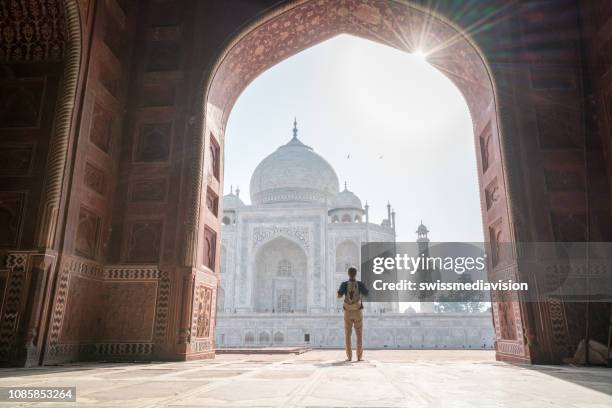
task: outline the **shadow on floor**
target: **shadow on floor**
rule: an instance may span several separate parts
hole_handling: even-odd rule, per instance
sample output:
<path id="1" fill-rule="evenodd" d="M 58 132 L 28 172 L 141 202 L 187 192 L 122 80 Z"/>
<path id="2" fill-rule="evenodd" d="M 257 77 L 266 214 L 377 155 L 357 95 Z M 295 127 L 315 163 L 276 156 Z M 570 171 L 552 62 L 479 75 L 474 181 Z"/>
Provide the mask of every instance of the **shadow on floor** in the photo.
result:
<path id="1" fill-rule="evenodd" d="M 561 380 L 571 382 L 578 385 L 607 394 L 612 396 L 612 369 L 604 367 L 587 367 L 565 366 L 536 366 L 520 365 L 520 367 L 549 375 Z"/>

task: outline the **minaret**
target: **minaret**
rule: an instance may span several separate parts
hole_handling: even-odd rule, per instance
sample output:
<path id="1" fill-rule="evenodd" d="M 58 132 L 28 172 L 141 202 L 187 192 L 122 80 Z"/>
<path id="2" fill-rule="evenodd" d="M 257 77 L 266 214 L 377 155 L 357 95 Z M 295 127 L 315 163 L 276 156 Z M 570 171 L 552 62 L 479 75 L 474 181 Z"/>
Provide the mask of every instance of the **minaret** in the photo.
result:
<path id="1" fill-rule="evenodd" d="M 366 233 L 366 242 L 369 242 L 369 206 L 367 200 L 364 207 L 365 211 Z"/>
<path id="2" fill-rule="evenodd" d="M 430 240 L 429 241 L 428 234 L 429 231 L 422 221 L 421 222 L 416 231 L 417 235 L 417 241 L 420 254 L 424 252 L 427 257 L 428 255 L 428 248 Z"/>
<path id="3" fill-rule="evenodd" d="M 421 220 L 421 222 L 416 231 L 417 235 L 417 243 L 419 251 L 419 255 L 424 254 L 425 257 L 428 257 L 429 253 L 429 245 L 428 230 Z M 419 313 L 434 313 L 434 302 L 425 302 L 421 301 L 419 304 Z M 432 272 L 428 270 L 422 271 L 428 275 Z M 430 278 L 429 276 L 426 278 Z"/>
<path id="4" fill-rule="evenodd" d="M 388 202 L 387 207 L 387 218 L 390 229 L 392 227 L 391 220 L 391 206 L 390 202 Z"/>

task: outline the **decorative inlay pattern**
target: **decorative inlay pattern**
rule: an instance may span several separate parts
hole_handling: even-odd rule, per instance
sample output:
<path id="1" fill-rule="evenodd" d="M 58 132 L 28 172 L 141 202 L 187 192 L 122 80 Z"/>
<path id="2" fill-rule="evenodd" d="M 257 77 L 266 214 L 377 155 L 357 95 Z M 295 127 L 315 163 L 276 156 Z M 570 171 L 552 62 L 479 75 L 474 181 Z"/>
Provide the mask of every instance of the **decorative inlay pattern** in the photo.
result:
<path id="1" fill-rule="evenodd" d="M 0 317 L 0 360 L 5 361 L 8 359 L 13 350 L 14 346 L 21 305 L 21 299 L 23 295 L 28 257 L 28 253 L 11 253 L 7 255 L 6 267 L 10 269 L 4 303 L 3 313 Z"/>
<path id="2" fill-rule="evenodd" d="M 194 316 L 192 332 L 192 338 L 209 338 L 211 333 L 212 309 L 213 289 L 201 284 L 196 287 L 194 302 Z"/>
<path id="3" fill-rule="evenodd" d="M 283 227 L 275 226 L 268 227 L 256 227 L 253 231 L 253 249 L 277 236 L 283 236 L 290 237 L 296 240 L 302 245 L 304 249 L 309 250 L 310 246 L 310 233 L 308 227 L 282 226 Z"/>
<path id="4" fill-rule="evenodd" d="M 47 353 L 45 358 L 45 362 L 63 361 L 76 358 L 83 353 L 87 353 L 91 354 L 94 350 L 91 345 L 81 344 L 66 344 L 61 342 L 60 337 L 62 333 L 68 300 L 69 289 L 72 276 L 82 276 L 101 280 L 103 277 L 103 270 L 97 263 L 88 261 L 81 258 L 75 257 L 64 256 L 59 267 L 57 286 L 51 320 L 47 345 Z"/>
<path id="5" fill-rule="evenodd" d="M 82 356 L 102 356 L 110 355 L 119 357 L 123 356 L 149 358 L 155 351 L 154 342 L 163 341 L 167 334 L 167 324 L 169 315 L 170 281 L 168 273 L 160 271 L 155 265 L 116 265 L 107 267 L 103 269 L 96 264 L 74 257 L 65 257 L 61 267 L 49 341 L 49 353 L 45 361 L 50 362 L 82 358 Z M 60 340 L 64 335 L 65 306 L 68 302 L 68 288 L 73 284 L 72 279 L 79 276 L 91 278 L 98 280 L 97 287 L 106 282 L 112 283 L 115 288 L 125 288 L 130 289 L 135 284 L 153 285 L 157 288 L 154 300 L 147 295 L 148 302 L 154 302 L 154 310 L 149 310 L 149 315 L 136 325 L 140 336 L 144 324 L 149 335 L 153 334 L 154 338 L 150 341 L 96 341 L 85 343 L 65 343 Z M 104 324 L 106 332 L 97 338 L 117 337 L 115 326 Z M 98 308 L 105 313 L 104 319 L 109 319 L 109 309 L 112 316 L 112 310 L 105 307 Z M 123 313 L 131 319 L 136 318 L 130 311 Z M 121 330 L 124 336 L 129 335 L 133 337 L 134 333 Z M 18 259 L 12 258 L 11 264 L 19 264 Z M 106 301 L 115 302 L 110 296 Z"/>
<path id="6" fill-rule="evenodd" d="M 9 0 L 2 3 L 0 10 L 0 61 L 38 61 L 61 60 L 64 54 L 65 32 L 62 2 L 58 0 Z"/>
<path id="7" fill-rule="evenodd" d="M 156 266 L 112 266 L 104 269 L 104 280 L 140 280 L 145 279 L 156 280 L 160 278 L 161 273 Z"/>

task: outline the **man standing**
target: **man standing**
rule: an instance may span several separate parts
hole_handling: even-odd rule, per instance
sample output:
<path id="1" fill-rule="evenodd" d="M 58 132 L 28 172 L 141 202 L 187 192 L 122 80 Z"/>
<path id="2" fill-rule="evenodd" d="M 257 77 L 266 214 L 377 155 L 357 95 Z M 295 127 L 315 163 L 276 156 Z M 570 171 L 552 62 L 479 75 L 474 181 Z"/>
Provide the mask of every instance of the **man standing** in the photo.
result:
<path id="1" fill-rule="evenodd" d="M 357 349 L 357 360 L 361 362 L 363 354 L 362 346 L 363 318 L 362 310 L 363 306 L 361 296 L 368 296 L 368 291 L 365 285 L 360 281 L 356 280 L 357 269 L 351 266 L 348 270 L 349 280 L 342 283 L 338 291 L 338 298 L 344 297 L 343 307 L 344 313 L 345 335 L 345 344 L 347 359 L 346 361 L 352 361 L 352 348 L 351 343 L 352 327 L 354 326 L 356 335 Z"/>

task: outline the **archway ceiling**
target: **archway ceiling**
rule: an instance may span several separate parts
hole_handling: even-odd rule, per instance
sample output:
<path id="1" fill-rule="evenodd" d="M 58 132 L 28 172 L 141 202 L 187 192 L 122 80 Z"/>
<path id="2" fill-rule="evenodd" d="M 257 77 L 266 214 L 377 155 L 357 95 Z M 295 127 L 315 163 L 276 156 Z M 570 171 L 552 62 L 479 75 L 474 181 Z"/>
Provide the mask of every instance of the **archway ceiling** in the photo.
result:
<path id="1" fill-rule="evenodd" d="M 492 104 L 493 88 L 486 65 L 476 48 L 455 28 L 429 13 L 398 1 L 340 0 L 306 0 L 287 8 L 278 10 L 264 20 L 254 24 L 232 43 L 217 65 L 210 86 L 207 103 L 207 117 L 214 122 L 215 127 L 223 128 L 233 105 L 240 94 L 256 77 L 279 62 L 315 45 L 340 34 L 349 34 L 381 43 L 409 52 L 421 51 L 426 53 L 428 62 L 441 71 L 458 86 L 466 99 L 473 118 L 477 118 Z"/>

